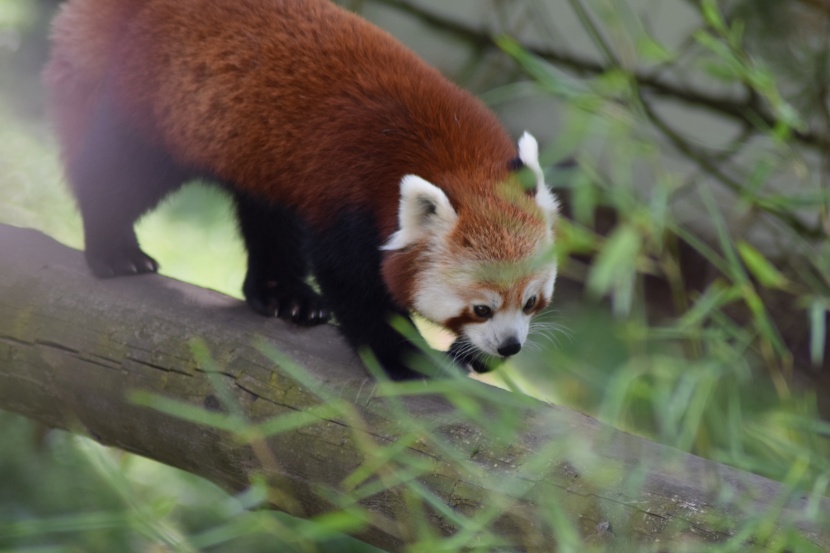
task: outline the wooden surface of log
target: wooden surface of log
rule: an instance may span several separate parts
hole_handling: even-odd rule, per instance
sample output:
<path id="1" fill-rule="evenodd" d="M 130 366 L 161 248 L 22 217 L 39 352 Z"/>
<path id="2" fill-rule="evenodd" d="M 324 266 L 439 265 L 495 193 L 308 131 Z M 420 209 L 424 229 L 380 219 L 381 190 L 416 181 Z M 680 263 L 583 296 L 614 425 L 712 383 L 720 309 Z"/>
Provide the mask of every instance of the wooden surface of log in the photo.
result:
<path id="1" fill-rule="evenodd" d="M 805 521 L 806 498 L 789 496 L 780 484 L 617 431 L 586 416 L 489 387 L 481 396 L 491 398 L 474 423 L 457 413 L 453 403 L 437 393 L 397 398 L 408 416 L 391 407 L 333 327 L 301 328 L 255 315 L 239 300 L 156 275 L 97 281 L 88 274 L 82 255 L 37 232 L 0 225 L 0 407 L 56 427 L 86 434 L 101 442 L 198 474 L 233 492 L 247 487 L 254 475 L 264 475 L 274 488 L 273 506 L 307 518 L 331 510 L 351 473 L 369 462 L 364 441 L 387 446 L 412 433 L 413 423 L 429 429 L 481 471 L 461 471 L 452 457 L 428 440 L 411 440 L 400 447 L 427 467 L 413 479 L 447 507 L 429 509 L 428 523 L 447 536 L 458 530 L 455 517 L 478 516 L 489 506 L 498 505 L 487 526 L 517 546 L 505 550 L 556 551 L 553 532 L 541 510 L 557 509 L 570 518 L 589 542 L 613 544 L 699 542 L 728 540 L 743 519 L 767 515 L 774 529 L 794 519 L 812 551 L 830 550 L 830 529 Z M 142 391 L 213 410 L 224 409 L 221 393 L 207 373 L 215 370 L 246 418 L 261 422 L 318 406 L 327 395 L 351 403 L 363 424 L 337 415 L 246 445 L 226 431 L 189 421 L 134 402 L 132 392 Z M 389 551 L 402 551 L 414 533 L 403 486 L 390 486 L 360 500 L 371 518 L 357 537 Z M 519 420 L 514 439 L 502 444 L 488 434 L 488 418 L 507 414 Z M 306 372 L 301 380 L 257 349 L 257 340 L 269 343 Z M 192 338 L 202 339 L 215 362 L 216 370 L 194 356 Z M 821 498 L 817 509 L 830 512 L 830 503 Z M 774 539 L 753 549 L 772 548 Z"/>

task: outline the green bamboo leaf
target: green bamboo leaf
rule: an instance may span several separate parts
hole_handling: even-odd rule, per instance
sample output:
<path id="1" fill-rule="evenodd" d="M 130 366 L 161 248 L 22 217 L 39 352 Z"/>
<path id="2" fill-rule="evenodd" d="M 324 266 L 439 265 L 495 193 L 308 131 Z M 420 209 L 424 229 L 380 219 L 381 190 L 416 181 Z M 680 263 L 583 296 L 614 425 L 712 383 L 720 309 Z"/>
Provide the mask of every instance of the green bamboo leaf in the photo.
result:
<path id="1" fill-rule="evenodd" d="M 695 302 L 693 306 L 677 321 L 677 328 L 686 331 L 703 326 L 709 319 L 713 313 L 730 304 L 741 299 L 740 290 L 736 287 L 727 285 L 722 281 L 718 280 L 713 282 Z"/>
<path id="2" fill-rule="evenodd" d="M 168 415 L 190 422 L 233 433 L 243 432 L 247 425 L 246 419 L 221 412 L 213 411 L 145 391 L 135 391 L 129 394 L 129 400 L 136 405 L 147 407 Z"/>
<path id="3" fill-rule="evenodd" d="M 568 253 L 588 253 L 594 251 L 597 247 L 597 239 L 595 234 L 584 226 L 577 223 L 562 219 L 557 225 L 557 247 Z"/>
<path id="4" fill-rule="evenodd" d="M 574 219 L 583 225 L 590 227 L 594 221 L 594 215 L 600 199 L 598 191 L 592 181 L 590 174 L 586 171 L 580 171 L 574 176 L 571 191 L 572 198 L 571 199 Z"/>
<path id="5" fill-rule="evenodd" d="M 741 263 L 727 225 L 717 206 L 716 200 L 709 189 L 701 189 L 701 195 L 705 206 L 710 216 L 715 229 L 717 238 L 722 250 L 724 262 L 722 269 L 734 284 L 742 284 L 748 281 L 748 277 Z"/>
<path id="6" fill-rule="evenodd" d="M 371 517 L 359 509 L 355 508 L 347 510 L 339 511 L 321 514 L 312 519 L 313 524 L 302 525 L 302 532 L 308 539 L 320 540 L 336 536 L 338 533 L 349 532 L 353 533 L 365 528 Z"/>
<path id="7" fill-rule="evenodd" d="M 631 306 L 636 273 L 636 264 L 641 247 L 642 239 L 636 229 L 629 225 L 620 225 L 611 235 L 599 254 L 589 277 L 587 285 L 590 292 L 600 296 L 612 293 L 614 310 L 619 315 L 628 314 Z"/>
<path id="8" fill-rule="evenodd" d="M 701 5 L 702 13 L 705 20 L 710 26 L 722 34 L 728 34 L 728 28 L 721 14 L 716 0 L 702 0 Z"/>
<path id="9" fill-rule="evenodd" d="M 568 76 L 537 56 L 529 52 L 518 42 L 507 36 L 503 35 L 495 39 L 496 44 L 507 54 L 516 60 L 534 79 L 543 88 L 556 96 L 566 99 L 570 99 L 585 93 L 585 88 L 574 79 Z"/>
<path id="10" fill-rule="evenodd" d="M 659 63 L 664 63 L 672 61 L 676 58 L 675 54 L 671 52 L 660 43 L 650 36 L 642 36 L 637 43 L 637 49 L 643 60 L 651 61 Z"/>
<path id="11" fill-rule="evenodd" d="M 750 273 L 756 278 L 761 285 L 768 288 L 785 288 L 789 281 L 756 249 L 745 241 L 739 241 L 736 245 L 738 252 Z"/>
<path id="12" fill-rule="evenodd" d="M 825 300 L 821 299 L 816 299 L 811 302 L 809 309 L 810 328 L 811 332 L 810 347 L 811 361 L 813 365 L 817 367 L 821 366 L 826 350 L 826 338 L 827 334 L 826 321 L 826 314 L 828 310 L 828 306 Z"/>

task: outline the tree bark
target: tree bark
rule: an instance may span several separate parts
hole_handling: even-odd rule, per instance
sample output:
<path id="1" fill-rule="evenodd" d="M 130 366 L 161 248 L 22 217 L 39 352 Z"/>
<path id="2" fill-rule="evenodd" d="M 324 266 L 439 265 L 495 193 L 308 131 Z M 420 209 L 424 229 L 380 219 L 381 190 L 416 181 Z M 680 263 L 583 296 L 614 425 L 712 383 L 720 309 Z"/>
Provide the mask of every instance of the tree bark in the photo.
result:
<path id="1" fill-rule="evenodd" d="M 407 485 L 385 485 L 359 502 L 370 518 L 357 537 L 389 551 L 401 551 L 417 532 L 410 492 L 415 485 L 432 493 L 440 504 L 424 508 L 426 522 L 443 535 L 455 534 L 460 520 L 494 508 L 485 528 L 517 546 L 507 550 L 554 551 L 557 536 L 550 526 L 551 512 L 561 512 L 589 542 L 613 544 L 692 542 L 726 541 L 746 518 L 767 514 L 773 522 L 769 542 L 748 545 L 747 550 L 767 550 L 784 526 L 795 520 L 809 550 L 830 550 L 830 529 L 806 521 L 808 499 L 793 495 L 780 484 L 614 430 L 586 416 L 472 382 L 482 406 L 478 423 L 458 414 L 453 402 L 438 394 L 386 398 L 332 327 L 300 328 L 255 315 L 239 300 L 156 275 L 96 281 L 88 274 L 82 255 L 35 231 L 0 225 L 0 408 L 14 411 L 53 427 L 84 433 L 102 442 L 198 474 L 233 492 L 247 487 L 254 475 L 263 475 L 273 487 L 272 506 L 306 518 L 330 511 L 343 495 L 349 475 L 377 459 L 368 452 L 367 443 L 378 449 L 400 443 L 401 452 L 425 466 Z M 231 432 L 193 422 L 135 401 L 134 390 L 147 392 L 212 411 L 225 410 L 256 423 L 318 407 L 326 398 L 347 401 L 356 416 L 321 414 L 317 422 L 244 444 Z M 487 433 L 489 417 L 515 417 L 517 431 L 507 444 Z M 287 360 L 276 364 L 254 345 L 258 339 L 274 346 Z M 199 336 L 208 346 L 214 364 L 195 354 L 190 341 Z M 830 513 L 830 502 L 816 497 L 818 512 Z M 294 364 L 303 367 L 305 377 L 298 378 Z M 430 431 L 416 440 L 420 428 Z"/>

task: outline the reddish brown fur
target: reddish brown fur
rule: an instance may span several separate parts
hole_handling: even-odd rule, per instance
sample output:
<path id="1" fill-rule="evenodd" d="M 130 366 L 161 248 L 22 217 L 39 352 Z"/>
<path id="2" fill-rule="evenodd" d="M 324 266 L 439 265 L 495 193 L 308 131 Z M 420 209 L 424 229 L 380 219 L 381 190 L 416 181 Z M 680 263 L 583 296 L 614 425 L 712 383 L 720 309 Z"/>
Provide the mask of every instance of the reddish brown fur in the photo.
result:
<path id="1" fill-rule="evenodd" d="M 70 0 L 54 25 L 55 52 L 45 77 L 54 95 L 59 129 L 69 162 L 89 123 L 90 109 L 110 86 L 119 110 L 151 143 L 164 145 L 177 162 L 294 207 L 313 225 L 324 226 L 333 214 L 352 205 L 372 208 L 383 239 L 395 231 L 400 178 L 412 172 L 440 186 L 460 212 L 474 209 L 471 198 L 495 197 L 497 184 L 508 176 L 507 161 L 515 156 L 515 146 L 494 116 L 479 101 L 446 80 L 387 34 L 326 0 L 238 0 L 232 3 L 191 0 Z"/>
<path id="2" fill-rule="evenodd" d="M 392 297 L 399 305 L 408 306 L 413 304 L 416 280 L 423 267 L 423 261 L 426 250 L 422 244 L 399 252 L 394 252 L 387 254 L 386 261 L 382 266 L 383 278 L 389 292 Z"/>
<path id="3" fill-rule="evenodd" d="M 87 263 L 97 277 L 154 272 L 158 264 L 141 250 L 132 228 L 135 220 L 190 177 L 217 179 L 233 196 L 250 263 L 243 287 L 247 302 L 260 314 L 280 316 L 301 324 L 318 324 L 334 313 L 343 334 L 355 348 L 369 348 L 394 379 L 419 376 L 405 364 L 415 346 L 404 340 L 388 325 L 388 315 L 414 309 L 457 332 L 480 319 L 474 312 L 481 285 L 501 294 L 509 315 L 473 331 L 463 349 L 451 348 L 453 359 L 476 370 L 487 370 L 470 346 L 500 357 L 516 353 L 528 331 L 527 318 L 511 313 L 522 306 L 535 267 L 534 256 L 550 243 L 553 202 L 542 188 L 536 198 L 524 191 L 515 172 L 516 147 L 493 114 L 483 104 L 442 77 L 387 34 L 327 0 L 68 0 L 54 23 L 53 52 L 45 73 L 67 169 L 84 219 Z M 522 138 L 521 156 L 542 185 L 533 137 Z M 414 177 L 406 180 L 401 233 L 398 220 L 403 176 L 412 174 L 436 185 L 438 189 Z M 319 297 L 305 281 L 312 273 L 321 289 Z"/>
<path id="4" fill-rule="evenodd" d="M 482 195 L 471 199 L 459 209 L 459 221 L 449 238 L 449 243 L 453 253 L 471 260 L 491 262 L 513 262 L 526 259 L 529 253 L 535 252 L 541 236 L 545 236 L 545 220 L 536 202 L 526 194 L 512 200 L 508 199 L 501 191 L 494 194 Z"/>
<path id="5" fill-rule="evenodd" d="M 63 153 L 67 162 L 74 159 L 85 135 L 95 106 L 100 102 L 104 78 L 111 64 L 116 45 L 127 23 L 141 6 L 141 2 L 113 1 L 109 2 L 89 3 L 76 2 L 72 9 L 63 9 L 52 29 L 52 40 L 61 47 L 55 48 L 44 76 L 44 82 L 52 92 L 52 109 L 58 133 L 62 139 Z"/>
<path id="6" fill-rule="evenodd" d="M 472 308 L 467 308 L 459 315 L 443 323 L 446 328 L 457 335 L 460 335 L 462 330 L 466 325 L 471 324 L 485 322 L 473 313 Z"/>

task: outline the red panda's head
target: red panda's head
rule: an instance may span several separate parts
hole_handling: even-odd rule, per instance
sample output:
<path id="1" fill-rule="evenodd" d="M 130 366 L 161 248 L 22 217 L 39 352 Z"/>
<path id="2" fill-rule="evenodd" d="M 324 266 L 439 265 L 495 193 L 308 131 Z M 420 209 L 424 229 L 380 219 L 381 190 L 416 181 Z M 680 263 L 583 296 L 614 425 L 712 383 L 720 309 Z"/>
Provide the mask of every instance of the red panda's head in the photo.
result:
<path id="1" fill-rule="evenodd" d="M 551 301 L 557 271 L 552 249 L 554 224 L 558 211 L 557 201 L 545 184 L 538 158 L 538 147 L 534 138 L 526 132 L 519 141 L 519 160 L 534 176 L 535 186 L 530 190 L 523 188 L 516 175 L 487 188 L 487 192 L 473 195 L 456 194 L 458 205 L 454 205 L 439 187 L 415 175 L 402 178 L 398 229 L 382 248 L 393 253 L 396 260 L 383 268 L 391 292 L 399 301 L 428 319 L 444 326 L 459 335 L 469 358 L 482 354 L 499 357 L 508 357 L 518 352 L 527 339 L 531 318 Z"/>

